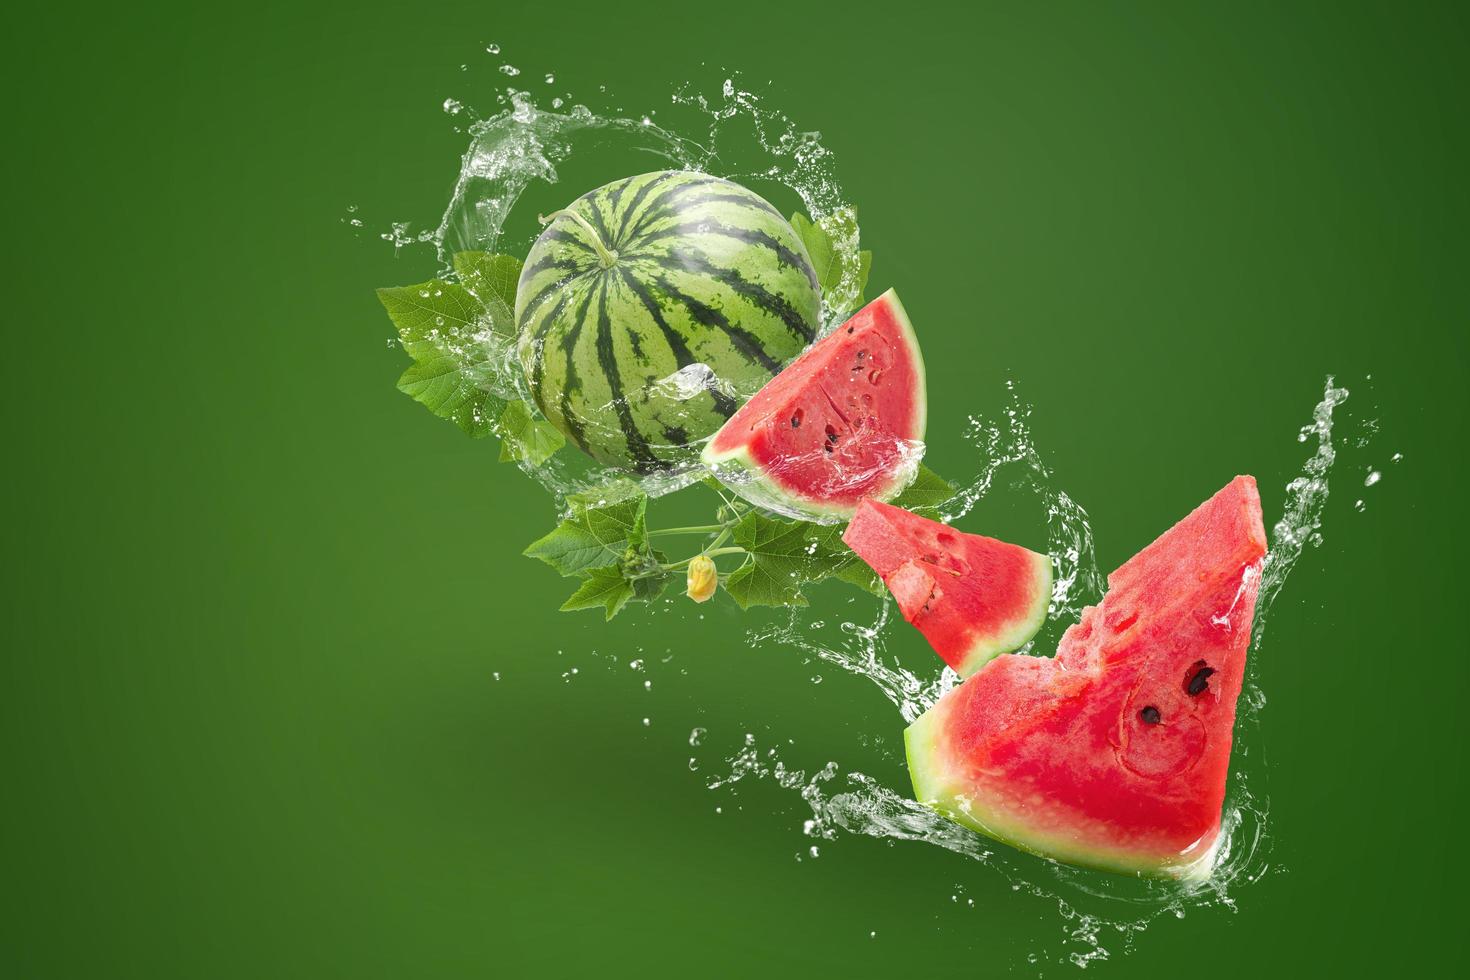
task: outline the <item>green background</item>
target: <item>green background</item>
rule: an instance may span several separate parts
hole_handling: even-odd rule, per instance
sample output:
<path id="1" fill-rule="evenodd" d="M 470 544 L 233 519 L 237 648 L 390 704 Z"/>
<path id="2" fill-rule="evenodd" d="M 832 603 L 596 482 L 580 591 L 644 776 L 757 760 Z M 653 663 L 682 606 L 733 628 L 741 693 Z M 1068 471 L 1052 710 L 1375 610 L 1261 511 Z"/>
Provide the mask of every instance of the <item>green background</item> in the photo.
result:
<path id="1" fill-rule="evenodd" d="M 822 129 L 876 256 L 873 285 L 900 285 L 929 359 L 933 465 L 970 472 L 962 416 L 1001 407 L 1007 378 L 1037 407 L 1032 427 L 1059 480 L 1090 512 L 1109 569 L 1238 471 L 1258 475 L 1270 522 L 1308 450 L 1293 439 L 1331 371 L 1352 391 L 1340 434 L 1378 430 L 1367 447 L 1344 444 L 1319 549 L 1308 552 L 1276 607 L 1262 660 L 1275 873 L 1238 892 L 1239 903 L 1157 923 L 1100 973 L 1152 976 L 1180 963 L 1194 976 L 1440 970 L 1462 929 L 1466 649 L 1463 639 L 1467 386 L 1467 13 L 1455 4 L 899 5 L 900 11 L 801 5 L 395 4 L 40 7 L 11 14 L 5 63 L 7 336 L 3 700 L 3 904 L 0 969 L 7 977 L 898 975 L 898 971 L 1027 975 L 1029 951 L 1054 957 L 1062 925 L 1049 902 L 1013 893 L 997 874 L 934 848 L 844 837 L 802 863 L 801 802 L 767 784 L 715 795 L 686 766 L 690 728 L 709 728 L 708 765 L 751 730 L 806 767 L 834 759 L 902 788 L 897 715 L 868 683 L 744 641 L 745 619 L 726 601 L 618 621 L 555 612 L 567 583 L 518 554 L 553 513 L 516 470 L 393 390 L 404 361 L 371 288 L 426 278 L 433 263 L 375 239 L 393 218 L 432 222 L 443 206 L 464 141 L 438 106 L 448 97 L 487 107 L 501 78 L 484 45 L 496 41 L 534 89 L 545 72 L 593 104 L 660 108 L 686 79 L 713 95 L 730 68 L 805 127 Z M 903 659 L 926 663 L 918 637 L 894 633 Z M 357 235 L 343 221 L 351 203 L 368 225 Z"/>

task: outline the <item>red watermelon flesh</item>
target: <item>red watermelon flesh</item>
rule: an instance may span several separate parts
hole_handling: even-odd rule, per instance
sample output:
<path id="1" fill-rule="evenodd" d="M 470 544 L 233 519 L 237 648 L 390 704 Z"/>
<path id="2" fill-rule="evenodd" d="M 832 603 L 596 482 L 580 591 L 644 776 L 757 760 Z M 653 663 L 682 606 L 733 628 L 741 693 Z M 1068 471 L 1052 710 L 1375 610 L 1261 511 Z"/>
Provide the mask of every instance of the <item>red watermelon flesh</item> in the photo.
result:
<path id="1" fill-rule="evenodd" d="M 905 732 L 916 797 L 976 830 L 1026 850 L 1069 863 L 1129 873 L 1181 876 L 1209 874 L 1220 831 L 1236 703 L 1241 688 L 1266 542 L 1255 481 L 1240 476 L 1111 575 L 1107 597 L 1064 634 L 1056 658 L 1000 656 L 944 697 Z"/>
<path id="2" fill-rule="evenodd" d="M 845 520 L 863 498 L 891 498 L 912 480 L 921 454 L 927 412 L 923 360 L 909 320 L 895 292 L 889 290 L 811 348 L 757 392 L 707 443 L 702 458 L 728 487 L 756 504 L 793 516 L 822 521 Z"/>
<path id="3" fill-rule="evenodd" d="M 1051 594 L 1052 572 L 1050 558 L 1021 547 L 978 535 L 964 533 L 897 507 L 867 499 L 860 504 L 842 539 L 878 574 L 893 595 L 905 619 L 921 631 L 939 656 L 965 678 L 998 654 L 1019 649 L 1038 631 L 1045 619 Z"/>

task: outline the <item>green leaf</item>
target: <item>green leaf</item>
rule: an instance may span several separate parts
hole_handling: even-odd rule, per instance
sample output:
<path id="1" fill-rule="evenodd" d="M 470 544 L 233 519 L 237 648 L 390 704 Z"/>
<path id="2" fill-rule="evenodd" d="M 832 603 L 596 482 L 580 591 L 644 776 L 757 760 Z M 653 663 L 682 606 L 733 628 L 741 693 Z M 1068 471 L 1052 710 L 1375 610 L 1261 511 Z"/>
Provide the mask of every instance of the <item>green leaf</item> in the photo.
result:
<path id="1" fill-rule="evenodd" d="M 533 466 L 540 466 L 565 445 L 565 437 L 551 423 L 535 416 L 531 407 L 525 401 L 515 400 L 507 403 L 499 418 L 502 442 L 500 456 L 501 462 L 524 461 Z"/>
<path id="2" fill-rule="evenodd" d="M 621 564 L 615 563 L 610 565 L 589 569 L 585 579 L 578 588 L 560 607 L 561 611 L 572 611 L 602 607 L 605 611 L 605 619 L 610 621 L 635 594 L 634 585 L 625 577 Z"/>
<path id="3" fill-rule="evenodd" d="M 835 230 L 841 235 L 858 235 L 855 213 L 844 209 L 824 219 L 826 226 L 813 221 L 800 211 L 791 216 L 791 223 L 807 251 L 824 295 L 831 293 L 841 283 L 843 272 L 842 254 L 830 231 Z M 858 262 L 856 295 L 860 303 L 864 297 L 872 262 L 872 251 L 860 250 L 857 255 Z"/>
<path id="4" fill-rule="evenodd" d="M 608 482 L 588 489 L 568 494 L 565 499 L 567 506 L 573 510 L 602 507 L 642 495 L 643 491 L 636 481 L 626 477 L 616 477 Z"/>
<path id="5" fill-rule="evenodd" d="M 756 605 L 779 606 L 807 605 L 807 601 L 801 593 L 802 586 L 832 575 L 839 565 L 833 558 L 832 535 L 838 529 L 827 526 L 775 519 L 756 512 L 749 512 L 733 528 L 733 540 L 748 552 L 745 563 L 727 578 L 726 589 L 743 609 Z"/>
<path id="6" fill-rule="evenodd" d="M 464 286 L 437 280 L 414 286 L 377 289 L 377 294 L 398 331 L 402 346 L 414 362 L 400 377 L 397 387 L 441 417 L 453 421 L 475 439 L 490 434 L 505 402 L 487 391 L 489 352 L 482 315 L 485 307 Z"/>
<path id="7" fill-rule="evenodd" d="M 937 508 L 953 497 L 955 492 L 954 487 L 948 482 L 921 463 L 914 481 L 891 502 L 895 506 L 933 517 Z"/>
<path id="8" fill-rule="evenodd" d="M 462 284 L 473 293 L 491 313 L 496 329 L 512 337 L 515 332 L 514 314 L 517 286 L 523 263 L 518 257 L 477 251 L 458 252 L 452 257 L 453 266 Z"/>
<path id="9" fill-rule="evenodd" d="M 660 597 L 666 589 L 673 577 L 670 573 L 661 575 L 644 577 L 633 580 L 632 584 L 636 598 L 642 601 L 651 601 Z"/>
<path id="10" fill-rule="evenodd" d="M 887 594 L 886 588 L 876 573 L 864 562 L 854 554 L 852 560 L 843 565 L 832 577 L 862 589 L 873 595 L 881 597 Z"/>
<path id="11" fill-rule="evenodd" d="M 601 507 L 579 507 L 552 531 L 527 547 L 523 554 L 545 562 L 564 576 L 587 574 L 593 569 L 624 561 L 630 549 L 635 553 L 644 553 L 648 546 L 645 526 L 647 498 L 642 494 Z"/>
<path id="12" fill-rule="evenodd" d="M 810 552 L 808 571 L 808 581 L 814 582 L 827 578 L 834 578 L 856 586 L 877 595 L 883 595 L 886 591 L 878 577 L 864 561 L 841 540 L 846 525 L 809 525 L 808 538 L 813 546 Z"/>
<path id="13" fill-rule="evenodd" d="M 826 231 L 802 212 L 795 212 L 789 221 L 803 244 L 816 272 L 818 281 L 824 293 L 836 286 L 841 279 L 841 262 L 830 237 Z"/>

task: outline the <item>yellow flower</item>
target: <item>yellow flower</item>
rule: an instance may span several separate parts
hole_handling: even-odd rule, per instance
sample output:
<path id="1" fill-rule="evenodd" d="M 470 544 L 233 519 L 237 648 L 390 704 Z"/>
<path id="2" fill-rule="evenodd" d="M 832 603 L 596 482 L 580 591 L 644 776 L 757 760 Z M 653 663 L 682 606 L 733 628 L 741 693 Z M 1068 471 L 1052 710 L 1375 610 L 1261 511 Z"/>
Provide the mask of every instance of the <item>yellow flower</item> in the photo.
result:
<path id="1" fill-rule="evenodd" d="M 687 572 L 687 595 L 696 602 L 703 602 L 709 599 L 718 589 L 718 575 L 716 565 L 711 558 L 701 555 L 690 560 Z"/>

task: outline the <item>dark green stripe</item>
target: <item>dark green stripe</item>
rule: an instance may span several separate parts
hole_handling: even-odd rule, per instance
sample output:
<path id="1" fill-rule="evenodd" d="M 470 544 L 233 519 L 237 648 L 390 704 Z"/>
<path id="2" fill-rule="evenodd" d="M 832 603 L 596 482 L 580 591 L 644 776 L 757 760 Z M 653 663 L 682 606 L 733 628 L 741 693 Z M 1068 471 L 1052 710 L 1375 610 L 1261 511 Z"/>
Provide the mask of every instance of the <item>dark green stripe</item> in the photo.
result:
<path id="1" fill-rule="evenodd" d="M 668 466 L 653 455 L 645 438 L 636 426 L 623 391 L 612 334 L 612 323 L 607 310 L 607 298 L 609 277 L 603 277 L 599 292 L 596 350 L 599 363 L 610 389 L 615 410 L 631 456 L 639 473 Z"/>
<path id="2" fill-rule="evenodd" d="M 628 231 L 628 223 L 637 212 L 649 192 L 679 176 L 678 170 L 665 170 L 660 175 L 638 188 L 638 192 L 623 210 L 623 219 L 617 222 L 617 238 L 613 248 L 623 248 L 623 237 Z"/>
<path id="3" fill-rule="evenodd" d="M 750 360 L 760 364 L 773 376 L 780 371 L 780 364 L 769 356 L 756 336 L 729 321 L 720 311 L 704 304 L 694 297 L 682 292 L 666 277 L 660 277 L 657 281 L 658 286 L 673 300 L 687 307 L 692 318 L 702 325 L 717 328 L 726 334 L 734 346 Z"/>
<path id="4" fill-rule="evenodd" d="M 814 269 L 805 258 L 765 231 L 745 229 L 712 221 L 691 221 L 674 225 L 645 235 L 640 241 L 640 245 L 654 242 L 666 238 L 697 234 L 712 234 L 730 238 L 752 245 L 768 248 L 774 251 L 781 263 L 801 271 L 807 278 L 813 289 L 821 289 Z"/>
<path id="5" fill-rule="evenodd" d="M 619 203 L 623 195 L 631 184 L 631 178 L 615 182 L 613 189 L 610 193 L 606 195 L 608 213 L 616 216 L 619 212 Z"/>
<path id="6" fill-rule="evenodd" d="M 699 187 L 722 182 L 719 178 L 705 177 L 701 179 L 691 179 L 667 190 L 648 203 L 643 214 L 634 225 L 628 236 L 629 242 L 636 240 L 641 231 L 651 222 L 672 215 L 675 211 L 672 206 L 680 195 Z"/>
<path id="7" fill-rule="evenodd" d="M 572 413 L 570 399 L 573 391 L 580 391 L 581 383 L 577 373 L 574 351 L 591 304 L 593 290 L 589 288 L 582 306 L 573 323 L 572 327 L 563 338 L 561 344 L 565 357 L 565 368 L 566 372 L 560 402 L 560 412 L 565 427 L 565 431 L 584 452 L 588 452 L 582 421 Z"/>
<path id="8" fill-rule="evenodd" d="M 622 248 L 623 237 L 627 230 L 630 220 L 649 193 L 656 187 L 679 175 L 677 171 L 667 171 L 644 184 L 638 191 L 623 212 L 616 238 L 616 248 Z"/>
<path id="9" fill-rule="evenodd" d="M 726 204 L 739 207 L 747 207 L 762 211 L 780 219 L 784 222 L 788 219 L 779 211 L 763 199 L 752 193 L 743 194 L 712 192 L 683 202 L 683 208 L 692 208 L 710 204 Z"/>
<path id="10" fill-rule="evenodd" d="M 573 263 L 575 271 L 571 274 L 559 277 L 543 287 L 540 291 L 528 296 L 524 305 L 520 321 L 525 322 L 531 317 L 536 309 L 548 298 L 558 291 L 567 287 L 576 281 L 578 277 L 587 271 L 587 267 Z"/>
<path id="11" fill-rule="evenodd" d="M 533 396 L 544 415 L 550 416 L 541 394 L 545 360 L 544 347 L 546 335 L 555 324 L 569 301 L 570 292 L 563 292 L 542 323 L 532 341 L 533 362 L 530 386 Z"/>
<path id="12" fill-rule="evenodd" d="M 548 251 L 535 261 L 523 269 L 520 278 L 527 281 L 539 274 L 550 269 L 561 269 L 569 271 L 577 271 L 587 268 L 586 264 L 578 262 L 573 259 L 559 256 L 554 252 Z"/>
<path id="13" fill-rule="evenodd" d="M 758 308 L 782 320 L 793 335 L 805 345 L 815 338 L 815 328 L 786 298 L 742 277 L 737 270 L 717 267 L 702 253 L 694 249 L 675 247 L 666 256 L 655 253 L 638 253 L 628 256 L 629 260 L 649 262 L 663 269 L 709 277 L 730 289 Z"/>
<path id="14" fill-rule="evenodd" d="M 587 203 L 587 209 L 590 213 L 589 220 L 594 227 L 604 246 L 610 248 L 612 239 L 603 214 L 597 203 L 597 190 L 584 195 L 581 200 Z"/>
<path id="15" fill-rule="evenodd" d="M 574 246 L 590 256 L 596 257 L 595 250 L 587 243 L 575 235 L 553 226 L 544 231 L 540 237 L 541 242 L 547 241 Z"/>
<path id="16" fill-rule="evenodd" d="M 620 275 L 628 290 L 640 301 L 662 333 L 680 369 L 697 362 L 683 337 L 668 324 L 656 299 L 641 283 L 624 269 L 619 268 Z M 716 410 L 727 419 L 734 414 L 738 406 L 733 398 L 715 388 L 708 388 Z"/>

